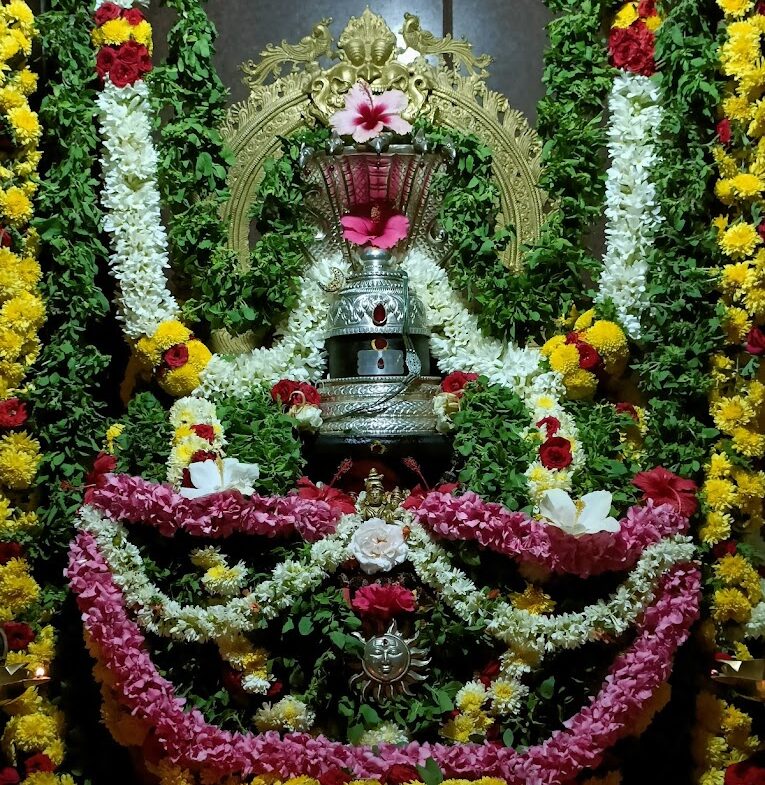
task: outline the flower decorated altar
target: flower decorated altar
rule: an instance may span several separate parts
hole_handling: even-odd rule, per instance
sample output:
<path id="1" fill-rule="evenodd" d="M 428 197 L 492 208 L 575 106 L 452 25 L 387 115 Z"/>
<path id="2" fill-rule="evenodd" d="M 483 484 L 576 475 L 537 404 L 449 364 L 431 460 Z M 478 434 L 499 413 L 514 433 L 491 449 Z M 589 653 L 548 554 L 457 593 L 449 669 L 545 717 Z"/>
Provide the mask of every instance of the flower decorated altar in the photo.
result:
<path id="1" fill-rule="evenodd" d="M 155 57 L 147 9 L 128 2 L 55 0 L 37 19 L 21 0 L 1 5 L 3 138 L 0 309 L 0 588 L 3 784 L 100 783 L 107 769 L 125 768 L 124 780 L 177 785 L 402 785 L 628 784 L 646 779 L 721 785 L 765 782 L 760 739 L 765 682 L 762 518 L 765 477 L 762 280 L 761 51 L 765 8 L 743 0 L 610 3 L 554 0 L 537 130 L 486 82 L 490 60 L 459 38 L 437 37 L 406 13 L 399 36 L 370 8 L 336 31 L 323 19 L 296 43 L 273 44 L 243 66 L 249 97 L 231 107 L 212 63 L 215 34 L 200 0 L 167 0 L 178 13 L 163 63 Z M 31 103 L 40 51 L 47 68 L 40 101 Z M 670 747 L 673 759 L 661 773 L 651 767 Z"/>

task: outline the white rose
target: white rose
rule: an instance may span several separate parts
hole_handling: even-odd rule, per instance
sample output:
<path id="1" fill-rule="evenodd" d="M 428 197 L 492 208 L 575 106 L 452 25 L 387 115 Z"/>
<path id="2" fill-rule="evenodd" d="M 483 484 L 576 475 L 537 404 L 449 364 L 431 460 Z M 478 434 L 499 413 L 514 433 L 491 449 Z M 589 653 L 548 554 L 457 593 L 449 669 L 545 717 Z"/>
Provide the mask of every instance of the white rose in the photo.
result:
<path id="1" fill-rule="evenodd" d="M 302 430 L 307 430 L 314 431 L 319 429 L 323 422 L 321 414 L 321 409 L 317 406 L 309 404 L 300 404 L 290 408 L 288 414 L 295 419 L 297 427 Z"/>
<path id="2" fill-rule="evenodd" d="M 360 525 L 354 534 L 349 545 L 349 552 L 358 560 L 361 570 L 370 575 L 379 572 L 387 572 L 406 560 L 408 548 L 404 540 L 402 528 L 394 524 L 389 524 L 378 518 L 372 518 Z"/>
<path id="3" fill-rule="evenodd" d="M 441 433 L 446 433 L 452 430 L 454 426 L 452 420 L 452 416 L 460 410 L 460 396 L 453 393 L 443 392 L 435 396 L 433 400 L 433 406 L 437 421 L 437 430 Z"/>

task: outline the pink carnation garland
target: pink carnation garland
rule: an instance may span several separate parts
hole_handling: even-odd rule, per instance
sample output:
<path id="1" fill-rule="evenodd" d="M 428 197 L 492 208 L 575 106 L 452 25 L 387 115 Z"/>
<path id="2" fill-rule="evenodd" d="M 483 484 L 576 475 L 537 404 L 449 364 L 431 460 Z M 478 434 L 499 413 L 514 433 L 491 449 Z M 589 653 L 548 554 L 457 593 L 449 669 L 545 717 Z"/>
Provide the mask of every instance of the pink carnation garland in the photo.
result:
<path id="1" fill-rule="evenodd" d="M 197 499 L 187 499 L 176 492 L 171 486 L 151 483 L 141 478 L 124 475 L 105 475 L 100 478 L 98 487 L 93 489 L 87 502 L 118 521 L 147 524 L 157 528 L 162 535 L 171 536 L 180 531 L 196 536 L 224 538 L 234 533 L 241 533 L 271 537 L 290 534 L 295 530 L 306 541 L 313 542 L 333 533 L 341 514 L 324 501 L 305 499 L 296 495 L 283 497 L 266 497 L 254 495 L 248 499 L 235 491 L 222 491 Z"/>
<path id="2" fill-rule="evenodd" d="M 315 778 L 344 767 L 358 778 L 380 778 L 395 764 L 422 765 L 432 757 L 447 777 L 499 776 L 516 785 L 536 780 L 541 785 L 568 782 L 584 768 L 597 766 L 606 750 L 629 732 L 655 691 L 670 674 L 672 659 L 698 614 L 700 575 L 695 565 L 676 565 L 663 580 L 656 600 L 639 621 L 636 640 L 627 651 L 617 657 L 598 696 L 543 743 L 521 754 L 496 744 L 450 746 L 413 743 L 403 746 L 382 744 L 374 748 L 352 746 L 305 734 L 264 733 L 260 735 L 232 733 L 207 724 L 199 710 L 184 711 L 184 699 L 176 697 L 173 686 L 159 675 L 145 647 L 145 641 L 137 625 L 128 618 L 122 597 L 91 535 L 81 532 L 71 546 L 68 576 L 83 616 L 86 631 L 113 680 L 113 691 L 127 710 L 148 724 L 154 738 L 174 763 L 193 768 L 204 767 L 222 777 L 236 773 L 249 774 L 275 772 L 282 778 L 306 774 Z"/>
<path id="3" fill-rule="evenodd" d="M 557 527 L 531 518 L 526 513 L 509 511 L 499 504 L 486 502 L 472 492 L 456 497 L 449 494 L 434 492 L 427 495 L 415 512 L 421 524 L 436 535 L 449 540 L 474 540 L 484 547 L 523 562 L 529 562 L 555 573 L 572 574 L 584 578 L 606 572 L 627 570 L 633 567 L 646 547 L 670 535 L 687 531 L 688 520 L 668 505 L 655 506 L 649 499 L 644 506 L 632 506 L 620 523 L 620 530 L 615 533 L 603 532 L 577 537 L 567 534 Z"/>

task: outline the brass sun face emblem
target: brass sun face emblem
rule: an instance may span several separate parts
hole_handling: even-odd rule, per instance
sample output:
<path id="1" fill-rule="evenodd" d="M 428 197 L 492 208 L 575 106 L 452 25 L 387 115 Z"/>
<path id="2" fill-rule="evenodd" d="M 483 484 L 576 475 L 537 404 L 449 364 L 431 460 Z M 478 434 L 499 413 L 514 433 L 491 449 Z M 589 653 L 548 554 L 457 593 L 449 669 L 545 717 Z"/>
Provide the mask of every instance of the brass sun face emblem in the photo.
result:
<path id="1" fill-rule="evenodd" d="M 430 663 L 430 658 L 426 658 L 426 650 L 415 646 L 415 638 L 405 638 L 400 634 L 394 621 L 385 633 L 366 640 L 356 632 L 356 636 L 365 643 L 362 659 L 362 672 L 353 676 L 350 681 L 351 686 L 359 688 L 363 699 L 370 697 L 379 703 L 400 694 L 411 695 L 410 686 L 423 681 L 428 677 L 421 671 Z"/>

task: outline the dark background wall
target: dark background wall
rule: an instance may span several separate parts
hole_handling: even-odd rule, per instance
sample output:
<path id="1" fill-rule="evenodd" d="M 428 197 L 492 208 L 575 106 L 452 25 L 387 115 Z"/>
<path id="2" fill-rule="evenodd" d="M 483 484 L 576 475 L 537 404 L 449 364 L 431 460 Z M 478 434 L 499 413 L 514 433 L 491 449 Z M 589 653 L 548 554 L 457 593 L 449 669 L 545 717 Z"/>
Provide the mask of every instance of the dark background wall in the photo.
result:
<path id="1" fill-rule="evenodd" d="M 244 98 L 246 94 L 238 68 L 241 62 L 254 58 L 270 42 L 277 43 L 284 39 L 292 43 L 309 33 L 313 24 L 325 16 L 334 19 L 333 30 L 336 38 L 349 17 L 361 14 L 368 3 L 372 11 L 382 15 L 395 33 L 399 31 L 406 11 L 419 15 L 424 28 L 438 35 L 448 33 L 471 40 L 475 53 L 488 53 L 494 57 L 489 85 L 507 95 L 512 105 L 521 110 L 534 122 L 536 102 L 542 97 L 542 56 L 546 42 L 545 25 L 552 16 L 540 0 L 381 0 L 286 0 L 209 0 L 208 11 L 219 31 L 217 65 L 224 81 L 230 87 L 232 102 Z M 153 0 L 148 14 L 155 27 L 155 43 L 158 57 L 162 57 L 165 33 L 172 23 L 173 14 Z"/>

